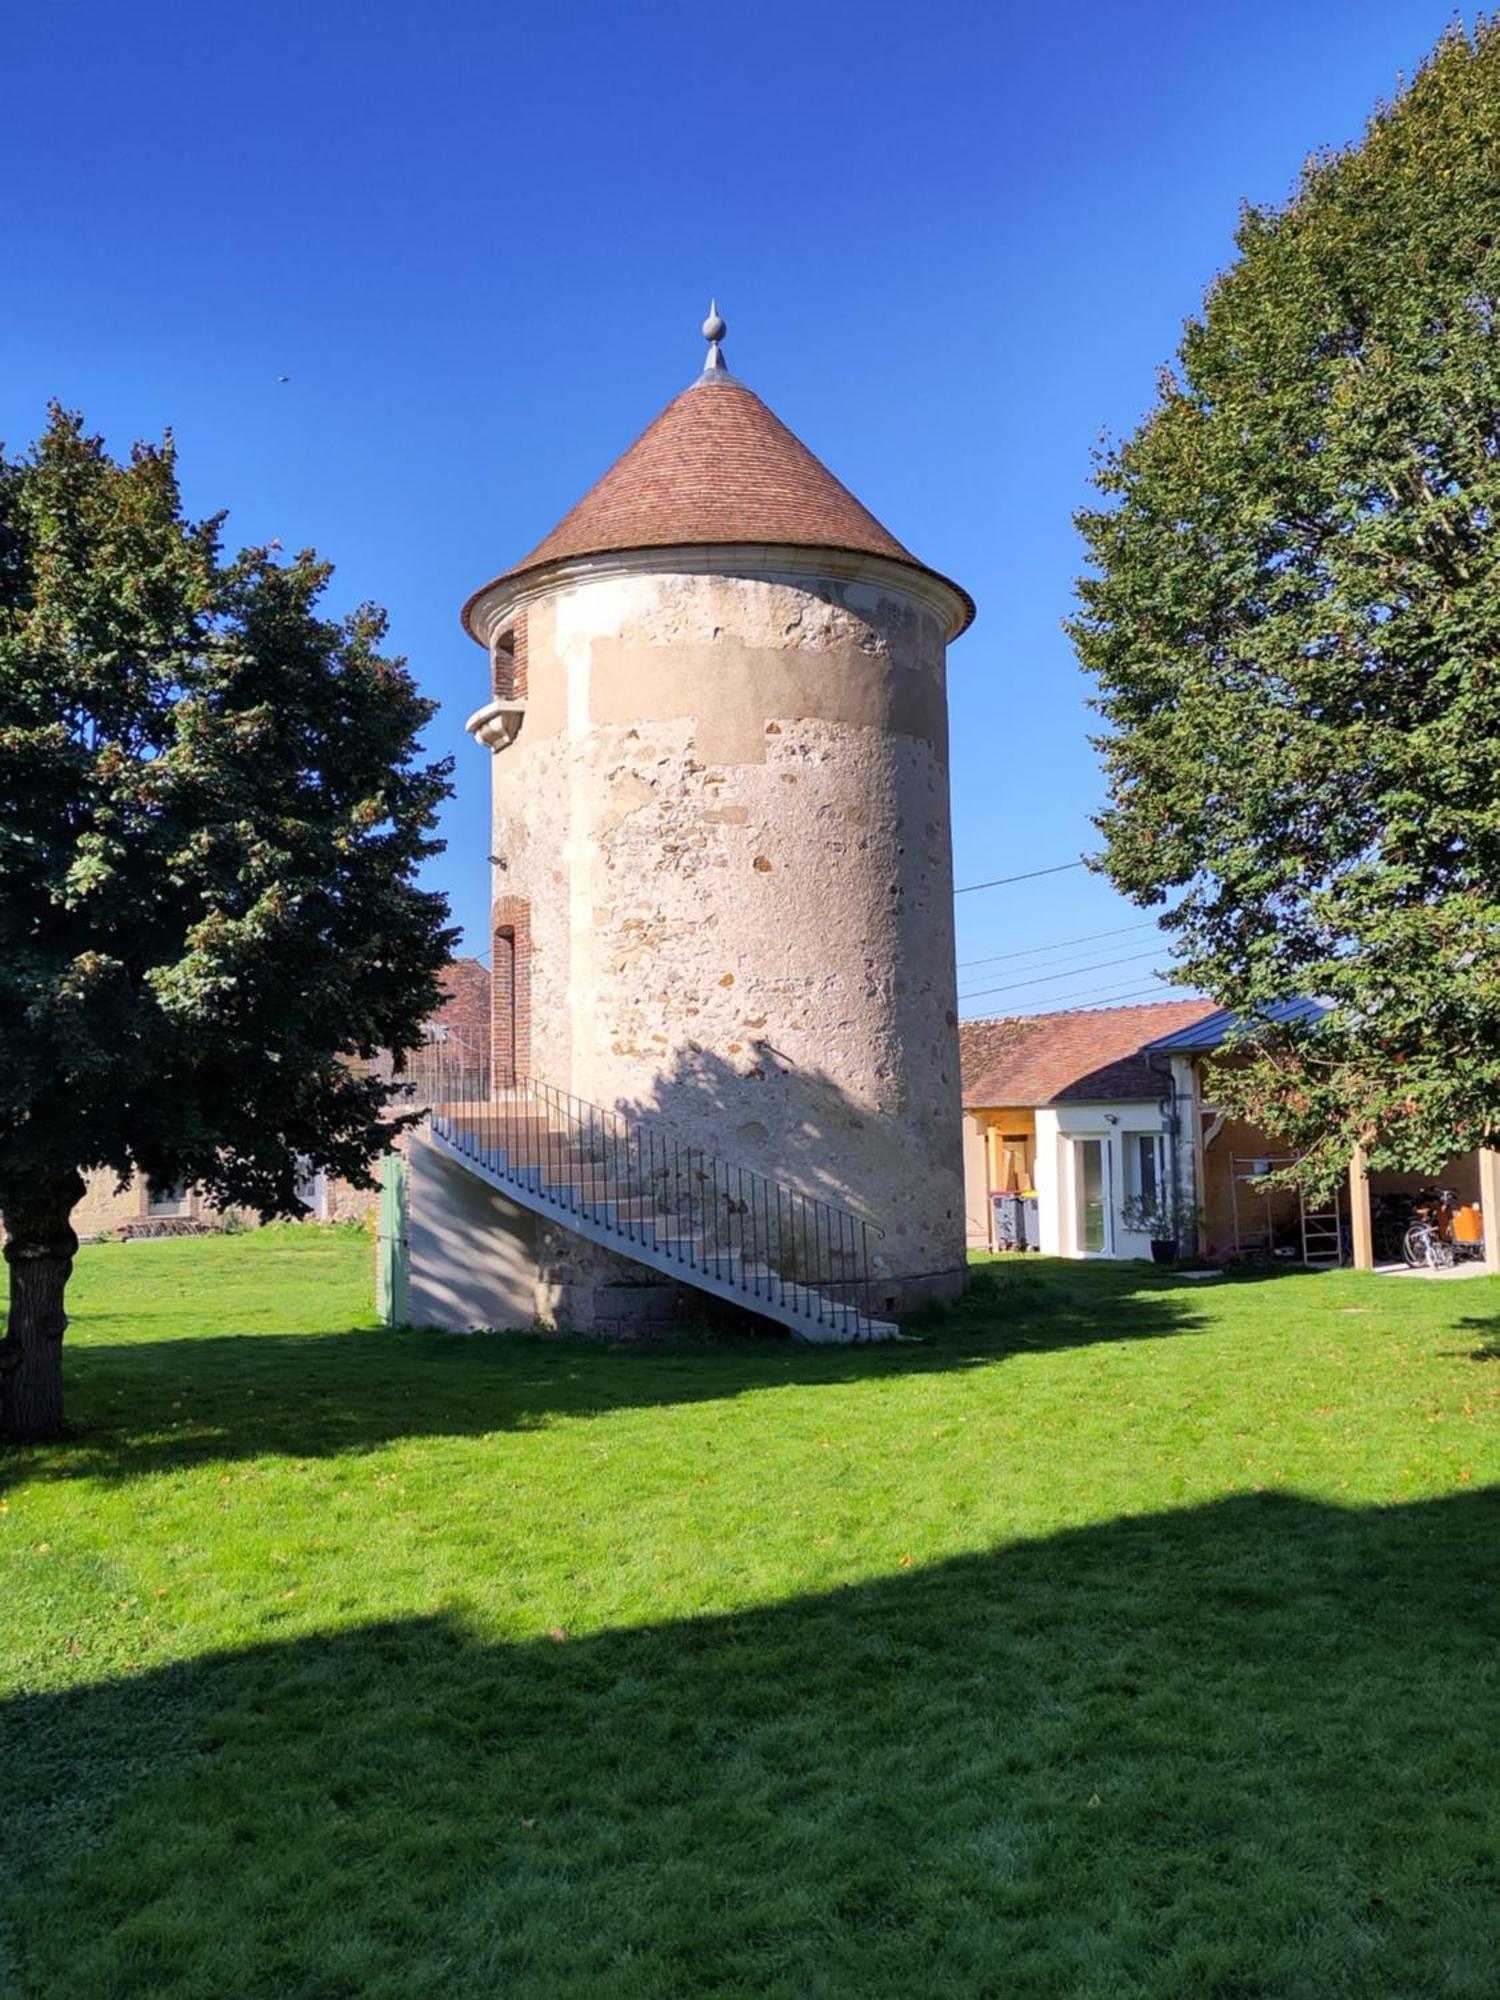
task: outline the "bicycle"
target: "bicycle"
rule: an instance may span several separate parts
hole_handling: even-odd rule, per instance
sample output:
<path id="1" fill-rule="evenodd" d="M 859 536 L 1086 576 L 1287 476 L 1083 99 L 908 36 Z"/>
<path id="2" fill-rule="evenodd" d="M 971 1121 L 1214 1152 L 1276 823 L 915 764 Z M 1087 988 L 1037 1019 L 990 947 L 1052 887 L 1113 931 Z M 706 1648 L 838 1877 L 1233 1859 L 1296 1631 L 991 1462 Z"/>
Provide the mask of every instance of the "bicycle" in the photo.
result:
<path id="1" fill-rule="evenodd" d="M 1411 1195 L 1395 1192 L 1375 1192 L 1371 1196 L 1374 1262 L 1387 1265 L 1403 1261 L 1406 1234 L 1413 1220 Z"/>
<path id="2" fill-rule="evenodd" d="M 1412 1268 L 1442 1269 L 1452 1267 L 1457 1260 L 1450 1222 L 1457 1198 L 1453 1191 L 1439 1188 L 1417 1202 L 1413 1209 L 1413 1219 L 1406 1231 L 1402 1245 L 1404 1259 Z"/>

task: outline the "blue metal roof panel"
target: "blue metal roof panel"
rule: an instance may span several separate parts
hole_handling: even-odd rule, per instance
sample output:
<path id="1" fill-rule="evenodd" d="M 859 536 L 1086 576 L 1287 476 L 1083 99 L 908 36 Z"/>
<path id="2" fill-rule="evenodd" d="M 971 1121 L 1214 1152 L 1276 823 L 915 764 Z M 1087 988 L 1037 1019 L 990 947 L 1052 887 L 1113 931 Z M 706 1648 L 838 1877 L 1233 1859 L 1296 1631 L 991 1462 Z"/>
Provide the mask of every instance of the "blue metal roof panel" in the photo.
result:
<path id="1" fill-rule="evenodd" d="M 1147 1051 L 1176 1053 L 1209 1052 L 1218 1049 L 1233 1036 L 1259 1025 L 1278 1026 L 1319 1021 L 1332 1010 L 1328 1001 L 1302 997 L 1275 1003 L 1248 1024 L 1232 1010 L 1220 1010 L 1197 1022 L 1145 1045 Z"/>

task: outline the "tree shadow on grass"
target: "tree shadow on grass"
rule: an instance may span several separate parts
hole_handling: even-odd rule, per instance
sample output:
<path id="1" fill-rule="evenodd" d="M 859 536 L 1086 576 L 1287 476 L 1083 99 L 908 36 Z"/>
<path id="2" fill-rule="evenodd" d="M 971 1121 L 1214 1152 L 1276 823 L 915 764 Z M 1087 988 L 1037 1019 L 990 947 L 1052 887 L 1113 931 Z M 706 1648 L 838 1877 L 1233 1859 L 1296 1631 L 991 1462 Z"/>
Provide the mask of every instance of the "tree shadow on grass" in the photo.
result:
<path id="1" fill-rule="evenodd" d="M 1500 1952 L 1496 1642 L 1500 1635 L 1500 1493 L 1360 1512 L 1270 1495 L 1093 1527 L 734 1616 L 500 1645 L 443 1611 L 0 1704 L 0 1786 L 9 1865 L 0 1881 L 0 1987 L 39 1999 L 315 1995 L 321 2000 L 688 1994 L 1069 1996 L 1069 2000 L 1326 2000 L 1326 1996 L 1492 1996 Z"/>
<path id="2" fill-rule="evenodd" d="M 1465 1317 L 1456 1323 L 1456 1331 L 1461 1334 L 1472 1334 L 1479 1336 L 1479 1344 L 1474 1348 L 1460 1351 L 1463 1358 L 1477 1362 L 1500 1362 L 1500 1315 L 1485 1318 Z"/>
<path id="3" fill-rule="evenodd" d="M 1194 1300 L 1142 1270 L 1057 1264 L 982 1269 L 960 1305 L 926 1314 L 912 1343 L 813 1349 L 777 1333 L 725 1335 L 630 1346 L 539 1334 L 455 1335 L 374 1328 L 327 1335 L 219 1334 L 164 1340 L 100 1339 L 111 1325 L 128 1332 L 127 1318 L 80 1317 L 65 1353 L 66 1394 L 75 1435 L 60 1445 L 0 1455 L 0 1482 L 22 1478 L 135 1477 L 199 1463 L 280 1454 L 304 1458 L 371 1448 L 410 1436 L 474 1436 L 633 1407 L 698 1402 L 800 1384 L 838 1385 L 873 1377 L 1002 1363 L 1013 1354 L 1187 1334 L 1203 1325 Z"/>

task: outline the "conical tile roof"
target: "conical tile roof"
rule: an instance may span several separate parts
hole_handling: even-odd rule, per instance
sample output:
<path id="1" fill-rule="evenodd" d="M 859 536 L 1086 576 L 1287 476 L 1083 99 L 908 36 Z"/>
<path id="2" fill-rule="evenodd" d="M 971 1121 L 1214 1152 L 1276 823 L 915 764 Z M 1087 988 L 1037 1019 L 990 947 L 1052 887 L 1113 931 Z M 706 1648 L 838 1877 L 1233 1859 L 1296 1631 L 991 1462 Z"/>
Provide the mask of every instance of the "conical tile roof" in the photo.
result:
<path id="1" fill-rule="evenodd" d="M 508 582 L 557 562 L 618 551 L 671 547 L 761 544 L 818 548 L 877 555 L 933 575 L 866 509 L 749 388 L 713 368 L 674 399 L 528 557 L 494 581 Z M 951 585 L 964 603 L 966 625 L 974 611 L 966 593 Z"/>

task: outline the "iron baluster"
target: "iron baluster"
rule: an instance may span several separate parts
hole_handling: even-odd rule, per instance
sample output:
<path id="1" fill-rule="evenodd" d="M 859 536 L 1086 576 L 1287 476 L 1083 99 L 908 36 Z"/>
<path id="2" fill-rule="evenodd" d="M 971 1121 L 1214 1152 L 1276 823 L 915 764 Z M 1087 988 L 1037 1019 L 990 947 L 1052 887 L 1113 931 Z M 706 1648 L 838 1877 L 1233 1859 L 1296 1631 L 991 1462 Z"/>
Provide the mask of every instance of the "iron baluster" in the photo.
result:
<path id="1" fill-rule="evenodd" d="M 776 1303 L 794 1317 L 870 1337 L 871 1233 L 883 1234 L 869 1219 L 656 1130 L 655 1125 L 508 1071 L 461 1047 L 440 1053 L 431 1046 L 393 1086 L 393 1095 L 424 1115 L 432 1128 L 459 1156 L 527 1188 L 546 1211 L 584 1219 L 611 1236 L 652 1247 L 661 1261 L 703 1274 L 732 1293 Z"/>

